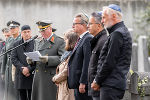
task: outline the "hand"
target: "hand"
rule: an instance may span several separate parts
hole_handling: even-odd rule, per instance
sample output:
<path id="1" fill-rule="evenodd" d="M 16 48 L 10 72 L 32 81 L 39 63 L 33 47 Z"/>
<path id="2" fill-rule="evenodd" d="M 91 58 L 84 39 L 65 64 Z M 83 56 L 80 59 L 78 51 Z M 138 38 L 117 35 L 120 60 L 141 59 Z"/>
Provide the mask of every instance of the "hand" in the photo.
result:
<path id="1" fill-rule="evenodd" d="M 25 75 L 26 77 L 30 76 L 30 73 L 29 73 Z"/>
<path id="2" fill-rule="evenodd" d="M 28 57 L 27 56 L 26 60 L 28 64 L 32 64 L 33 63 L 32 59 L 31 59 Z"/>
<path id="3" fill-rule="evenodd" d="M 2 73 L 1 78 L 3 81 L 5 77 Z"/>
<path id="4" fill-rule="evenodd" d="M 53 82 L 57 85 L 60 83 L 58 82 L 57 82 L 55 77 L 56 75 L 52 78 L 52 82 Z"/>
<path id="5" fill-rule="evenodd" d="M 42 63 L 47 63 L 48 61 L 48 56 L 42 56 L 40 57 L 39 58 Z"/>
<path id="6" fill-rule="evenodd" d="M 94 80 L 92 84 L 91 83 L 91 88 L 96 91 L 99 91 L 100 89 L 100 87 Z"/>
<path id="7" fill-rule="evenodd" d="M 80 83 L 79 90 L 80 93 L 85 93 L 86 92 L 85 89 L 85 84 Z"/>
<path id="8" fill-rule="evenodd" d="M 55 84 L 58 88 L 59 86 L 60 85 L 55 83 Z"/>
<path id="9" fill-rule="evenodd" d="M 56 83 L 55 82 L 55 75 L 52 79 L 52 82 Z"/>
<path id="10" fill-rule="evenodd" d="M 29 69 L 26 67 L 22 67 L 23 69 L 22 71 L 23 75 L 27 76 L 26 77 L 30 76 Z"/>

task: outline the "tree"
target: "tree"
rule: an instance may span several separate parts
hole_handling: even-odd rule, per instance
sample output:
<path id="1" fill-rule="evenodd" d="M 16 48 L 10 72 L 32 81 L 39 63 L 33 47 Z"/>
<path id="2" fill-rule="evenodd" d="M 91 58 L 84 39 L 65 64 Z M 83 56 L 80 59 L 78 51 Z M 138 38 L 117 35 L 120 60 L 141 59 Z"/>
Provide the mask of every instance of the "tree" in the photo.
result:
<path id="1" fill-rule="evenodd" d="M 148 38 L 148 45 L 147 43 L 148 47 L 148 52 L 150 57 L 150 3 L 148 3 L 148 7 L 147 5 L 145 12 L 144 10 L 144 13 L 140 14 L 142 15 L 138 17 L 137 16 L 136 21 L 138 29 L 142 30 L 141 35 L 146 35 Z M 139 35 L 140 34 L 136 34 L 136 40 L 137 38 Z"/>

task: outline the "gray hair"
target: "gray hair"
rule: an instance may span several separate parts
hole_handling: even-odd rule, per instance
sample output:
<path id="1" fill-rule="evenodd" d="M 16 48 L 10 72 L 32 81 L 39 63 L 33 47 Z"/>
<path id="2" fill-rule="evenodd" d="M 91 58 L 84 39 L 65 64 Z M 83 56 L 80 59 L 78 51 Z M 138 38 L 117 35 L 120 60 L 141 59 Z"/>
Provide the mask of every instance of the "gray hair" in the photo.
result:
<path id="1" fill-rule="evenodd" d="M 9 32 L 9 29 L 7 28 L 3 28 L 2 30 L 3 34 L 5 32 Z"/>
<path id="2" fill-rule="evenodd" d="M 91 15 L 93 18 L 94 16 L 95 21 L 100 24 L 101 24 L 102 17 L 103 16 L 95 12 L 94 11 Z"/>
<path id="3" fill-rule="evenodd" d="M 117 19 L 122 20 L 122 16 L 123 16 L 121 12 L 114 10 L 106 6 L 104 7 L 103 8 L 103 12 L 106 11 L 106 14 L 109 14 L 107 15 L 112 16 L 112 14 L 116 14 L 117 15 Z"/>
<path id="4" fill-rule="evenodd" d="M 86 24 L 87 26 L 89 19 L 87 15 L 83 13 L 80 13 L 76 15 L 75 18 L 80 17 L 81 19 L 81 23 Z"/>

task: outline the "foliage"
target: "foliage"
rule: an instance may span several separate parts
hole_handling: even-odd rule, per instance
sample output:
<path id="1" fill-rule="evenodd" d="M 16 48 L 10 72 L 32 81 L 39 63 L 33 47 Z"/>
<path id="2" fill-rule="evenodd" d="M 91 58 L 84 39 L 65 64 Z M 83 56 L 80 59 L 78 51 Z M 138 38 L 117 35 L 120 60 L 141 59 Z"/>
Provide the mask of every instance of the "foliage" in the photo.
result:
<path id="1" fill-rule="evenodd" d="M 147 43 L 148 47 L 148 52 L 150 57 L 150 2 L 147 7 L 146 6 L 146 10 L 141 14 L 141 16 L 136 17 L 136 21 L 138 29 L 142 30 L 141 35 L 146 35 L 148 39 L 148 45 Z M 137 39 L 139 37 L 139 33 L 138 35 L 137 33 L 135 39 Z M 133 42 L 137 42 L 137 40 L 133 40 L 135 41 Z"/>
<path id="2" fill-rule="evenodd" d="M 146 78 L 145 76 L 142 80 L 139 76 L 138 79 L 138 85 L 137 89 L 139 94 L 140 94 L 141 97 L 144 97 L 145 95 L 145 88 L 144 90 L 143 85 L 147 83 L 148 81 L 148 75 Z"/>

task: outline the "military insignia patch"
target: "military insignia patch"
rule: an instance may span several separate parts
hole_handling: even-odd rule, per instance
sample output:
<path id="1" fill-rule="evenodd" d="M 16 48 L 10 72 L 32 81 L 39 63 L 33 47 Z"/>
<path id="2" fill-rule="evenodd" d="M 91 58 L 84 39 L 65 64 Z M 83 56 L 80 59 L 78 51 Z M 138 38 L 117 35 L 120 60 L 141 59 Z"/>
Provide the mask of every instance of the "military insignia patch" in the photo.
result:
<path id="1" fill-rule="evenodd" d="M 53 42 L 54 42 L 54 38 L 55 40 L 54 36 L 53 36 L 50 41 Z"/>

